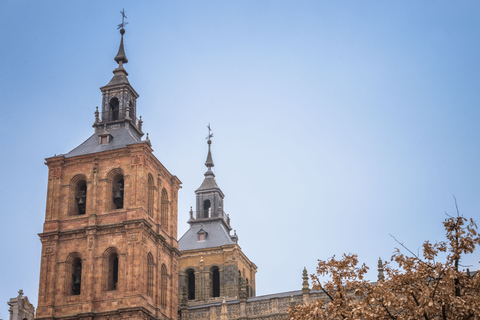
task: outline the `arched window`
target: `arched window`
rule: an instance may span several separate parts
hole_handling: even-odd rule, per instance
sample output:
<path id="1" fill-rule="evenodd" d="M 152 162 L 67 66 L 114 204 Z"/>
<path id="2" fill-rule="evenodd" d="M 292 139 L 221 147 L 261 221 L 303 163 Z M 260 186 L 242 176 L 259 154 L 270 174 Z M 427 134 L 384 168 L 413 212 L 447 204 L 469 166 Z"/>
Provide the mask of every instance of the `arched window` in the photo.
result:
<path id="1" fill-rule="evenodd" d="M 250 297 L 251 296 L 250 291 L 250 287 L 248 278 L 246 278 L 246 287 L 247 297 Z"/>
<path id="2" fill-rule="evenodd" d="M 210 212 L 211 204 L 210 200 L 206 199 L 208 200 L 204 200 L 203 205 L 203 218 L 209 218 L 210 216 Z"/>
<path id="3" fill-rule="evenodd" d="M 129 101 L 129 115 L 130 119 L 134 120 L 135 118 L 135 110 L 133 101 Z"/>
<path id="4" fill-rule="evenodd" d="M 121 174 L 117 174 L 113 180 L 112 190 L 113 192 L 113 199 L 112 197 L 113 204 L 113 208 L 116 209 L 120 209 L 124 207 L 124 182 L 123 175 Z"/>
<path id="5" fill-rule="evenodd" d="M 111 250 L 113 251 L 108 255 L 107 265 L 108 263 L 107 274 L 107 289 L 108 291 L 113 290 L 117 290 L 118 286 L 118 278 L 119 262 L 118 255 L 115 251 Z"/>
<path id="6" fill-rule="evenodd" d="M 164 230 L 166 231 L 168 227 L 168 206 L 169 208 L 168 196 L 167 192 L 163 187 L 161 195 L 161 224 Z"/>
<path id="7" fill-rule="evenodd" d="M 153 217 L 154 209 L 154 190 L 155 192 L 154 181 L 153 176 L 150 174 L 148 174 L 148 206 L 147 211 L 149 216 L 152 217 Z"/>
<path id="8" fill-rule="evenodd" d="M 161 305 L 164 307 L 168 306 L 167 305 L 167 295 L 168 291 L 167 290 L 167 286 L 168 276 L 166 266 L 163 264 L 161 268 Z"/>
<path id="9" fill-rule="evenodd" d="M 80 215 L 81 215 L 85 214 L 86 210 L 86 203 L 87 189 L 87 185 L 85 180 L 81 180 L 77 182 L 75 190 L 75 202 L 76 208 L 75 212 Z"/>
<path id="10" fill-rule="evenodd" d="M 220 297 L 220 277 L 219 268 L 215 266 L 211 268 L 211 281 L 212 293 L 212 297 Z"/>
<path id="11" fill-rule="evenodd" d="M 71 294 L 74 295 L 80 295 L 81 293 L 81 288 L 82 268 L 82 262 L 80 257 L 75 257 L 71 265 L 71 272 L 72 276 L 71 283 Z"/>
<path id="12" fill-rule="evenodd" d="M 188 300 L 195 300 L 195 273 L 193 269 L 188 269 L 186 272 L 187 278 L 186 276 L 187 284 L 188 296 Z"/>
<path id="13" fill-rule="evenodd" d="M 110 116 L 112 121 L 118 120 L 119 116 L 119 102 L 118 98 L 115 97 L 110 100 L 109 105 Z"/>
<path id="14" fill-rule="evenodd" d="M 147 258 L 147 295 L 151 297 L 153 297 L 154 279 L 154 262 L 153 255 L 150 253 L 148 253 Z"/>

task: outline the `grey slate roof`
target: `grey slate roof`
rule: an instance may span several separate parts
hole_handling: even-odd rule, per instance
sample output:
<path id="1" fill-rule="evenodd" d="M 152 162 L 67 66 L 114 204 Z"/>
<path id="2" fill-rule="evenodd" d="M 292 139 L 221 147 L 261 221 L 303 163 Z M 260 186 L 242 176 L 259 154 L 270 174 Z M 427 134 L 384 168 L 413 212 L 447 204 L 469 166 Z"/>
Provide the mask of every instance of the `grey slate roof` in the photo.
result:
<path id="1" fill-rule="evenodd" d="M 185 234 L 180 238 L 178 242 L 180 251 L 189 250 L 209 248 L 217 247 L 225 245 L 231 245 L 236 243 L 231 239 L 230 233 L 223 222 L 219 221 L 221 218 L 214 220 L 206 220 L 201 223 L 192 224 Z M 207 232 L 206 241 L 198 241 L 198 232 L 202 229 Z"/>
<path id="2" fill-rule="evenodd" d="M 196 191 L 206 190 L 215 189 L 219 189 L 218 185 L 217 185 L 213 174 L 211 175 L 207 175 L 201 185 Z"/>
<path id="3" fill-rule="evenodd" d="M 102 87 L 103 88 L 110 86 L 112 86 L 122 84 L 130 84 L 127 77 L 129 75 L 128 74 L 123 67 L 119 67 L 113 71 L 114 75 L 110 81 L 106 86 Z"/>
<path id="4" fill-rule="evenodd" d="M 71 157 L 88 154 L 124 148 L 128 145 L 137 143 L 141 143 L 141 141 L 136 139 L 129 130 L 123 127 L 115 129 L 109 129 L 108 133 L 112 136 L 109 144 L 99 144 L 99 133 L 95 133 L 80 145 L 64 155 L 66 158 Z"/>

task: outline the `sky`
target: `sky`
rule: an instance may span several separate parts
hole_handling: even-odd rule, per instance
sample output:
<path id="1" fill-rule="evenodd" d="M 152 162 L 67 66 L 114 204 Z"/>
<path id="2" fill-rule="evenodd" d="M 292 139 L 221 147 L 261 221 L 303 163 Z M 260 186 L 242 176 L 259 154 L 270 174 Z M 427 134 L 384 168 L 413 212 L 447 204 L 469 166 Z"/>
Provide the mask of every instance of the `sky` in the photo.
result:
<path id="1" fill-rule="evenodd" d="M 187 229 L 188 209 L 195 204 L 194 190 L 200 186 L 205 170 L 207 126 L 210 122 L 214 134 L 212 150 L 216 180 L 225 195 L 224 210 L 229 214 L 243 251 L 257 266 L 256 287 L 258 295 L 301 289 L 303 267 L 313 274 L 318 260 L 353 252 L 371 268 L 366 278 L 375 281 L 377 259 L 389 260 L 397 244 L 391 235 L 416 253 L 426 239 L 432 242 L 444 240 L 443 219 L 456 213 L 454 195 L 461 214 L 478 220 L 480 209 L 480 40 L 480 3 L 476 1 L 252 1 L 1 1 L 0 40 L 1 145 L 0 163 L 4 182 L 0 184 L 1 217 L 0 232 L 0 320 L 9 318 L 6 302 L 22 289 L 36 307 L 37 303 L 41 245 L 38 237 L 44 222 L 47 176 L 44 158 L 70 151 L 92 134 L 95 106 L 101 106 L 101 88 L 111 80 L 120 38 L 117 28 L 123 7 L 128 19 L 124 41 L 130 83 L 140 95 L 136 113 L 143 116 L 143 132 L 148 132 L 157 159 L 183 182 L 178 204 L 179 238 Z M 462 261 L 472 270 L 479 270 L 479 250 Z"/>

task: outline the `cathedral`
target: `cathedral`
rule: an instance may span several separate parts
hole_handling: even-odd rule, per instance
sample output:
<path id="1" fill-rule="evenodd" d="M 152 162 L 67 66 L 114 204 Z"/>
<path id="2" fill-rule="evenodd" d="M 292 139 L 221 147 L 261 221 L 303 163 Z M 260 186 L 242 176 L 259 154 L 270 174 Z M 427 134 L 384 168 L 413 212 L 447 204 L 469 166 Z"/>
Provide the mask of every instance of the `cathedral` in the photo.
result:
<path id="1" fill-rule="evenodd" d="M 18 297 L 10 299 L 10 320 L 51 320 L 66 319 L 100 320 L 221 319 L 288 319 L 287 309 L 293 304 L 318 297 L 320 293 L 310 292 L 306 270 L 304 270 L 302 290 L 257 297 L 255 279 L 257 267 L 240 248 L 236 232 L 232 232 L 230 217 L 224 210 L 224 194 L 215 181 L 210 125 L 207 143 L 206 171 L 203 182 L 195 192 L 196 202 L 195 211 L 191 208 L 188 221 L 189 229 L 177 241 L 177 195 L 182 182 L 175 175 L 168 171 L 154 155 L 148 135 L 144 138 L 142 118 L 137 118 L 137 100 L 139 95 L 129 82 L 124 66 L 128 61 L 124 48 L 124 25 L 122 21 L 120 32 L 120 45 L 114 60 L 118 64 L 110 81 L 100 89 L 102 93 L 101 109 L 94 112 L 93 134 L 70 152 L 47 158 L 48 174 L 47 198 L 43 231 L 39 234 L 42 247 L 37 312 L 20 290 Z"/>

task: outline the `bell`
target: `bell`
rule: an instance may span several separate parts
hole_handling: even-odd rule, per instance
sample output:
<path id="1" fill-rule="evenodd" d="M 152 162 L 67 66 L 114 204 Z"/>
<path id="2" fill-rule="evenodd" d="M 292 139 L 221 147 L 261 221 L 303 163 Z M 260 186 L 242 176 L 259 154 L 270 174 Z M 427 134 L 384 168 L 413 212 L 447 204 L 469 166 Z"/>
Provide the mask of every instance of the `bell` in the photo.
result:
<path id="1" fill-rule="evenodd" d="M 121 199 L 122 197 L 120 190 L 116 190 L 114 198 L 117 199 Z"/>
<path id="2" fill-rule="evenodd" d="M 74 285 L 80 285 L 81 284 L 81 280 L 80 276 L 76 276 L 75 279 Z"/>
<path id="3" fill-rule="evenodd" d="M 80 196 L 78 202 L 79 205 L 83 205 L 85 203 L 84 198 Z"/>

